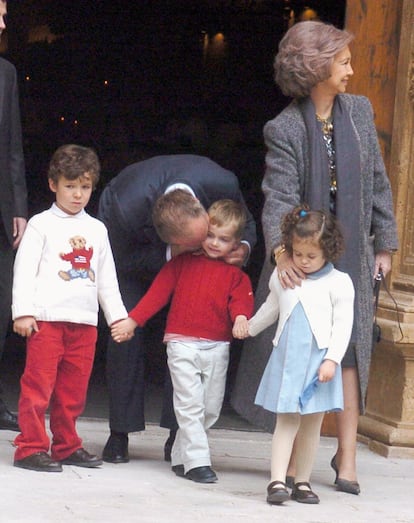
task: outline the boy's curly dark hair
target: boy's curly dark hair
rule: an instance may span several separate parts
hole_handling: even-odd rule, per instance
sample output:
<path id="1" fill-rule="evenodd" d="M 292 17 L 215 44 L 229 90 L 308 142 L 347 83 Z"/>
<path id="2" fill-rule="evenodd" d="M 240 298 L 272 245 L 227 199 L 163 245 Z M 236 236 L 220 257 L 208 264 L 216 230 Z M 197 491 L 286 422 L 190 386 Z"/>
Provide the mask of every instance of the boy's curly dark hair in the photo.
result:
<path id="1" fill-rule="evenodd" d="M 96 152 L 91 148 L 73 144 L 67 144 L 59 147 L 54 153 L 49 163 L 48 178 L 57 183 L 59 178 L 63 177 L 69 180 L 75 180 L 82 177 L 87 172 L 95 188 L 99 180 L 100 172 L 100 164 Z"/>
<path id="2" fill-rule="evenodd" d="M 324 211 L 311 211 L 308 205 L 304 204 L 296 207 L 284 217 L 281 225 L 282 237 L 282 241 L 289 255 L 292 256 L 292 243 L 294 235 L 302 239 L 310 239 L 318 243 L 323 252 L 325 260 L 332 262 L 338 259 L 343 252 L 344 248 L 344 239 L 338 223 L 335 217 L 331 214 Z"/>

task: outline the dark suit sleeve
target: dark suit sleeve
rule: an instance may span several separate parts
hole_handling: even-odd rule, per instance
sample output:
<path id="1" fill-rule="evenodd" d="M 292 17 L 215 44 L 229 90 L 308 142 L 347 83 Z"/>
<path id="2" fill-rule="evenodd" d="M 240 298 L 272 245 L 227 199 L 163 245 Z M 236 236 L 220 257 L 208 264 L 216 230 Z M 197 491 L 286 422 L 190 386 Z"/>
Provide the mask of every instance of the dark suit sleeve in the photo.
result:
<path id="1" fill-rule="evenodd" d="M 16 71 L 13 66 L 9 87 L 10 91 L 10 144 L 9 166 L 13 189 L 14 199 L 14 216 L 27 218 L 28 214 L 27 203 L 27 192 L 25 176 L 25 171 L 22 140 L 19 103 Z"/>
<path id="2" fill-rule="evenodd" d="M 111 245 L 117 269 L 122 274 L 134 273 L 139 272 L 143 277 L 147 274 L 149 278 L 153 278 L 166 261 L 166 245 L 161 241 L 152 225 L 149 203 L 151 199 L 145 197 L 139 183 L 133 183 L 126 192 L 128 197 L 132 195 L 131 200 L 126 201 L 125 197 L 120 198 L 116 190 L 113 190 L 112 184 L 108 185 L 104 190 L 99 200 L 98 218 L 104 222 L 108 230 Z"/>
<path id="3" fill-rule="evenodd" d="M 118 271 L 126 272 L 134 271 L 156 273 L 166 261 L 166 245 L 159 239 L 152 222 L 152 207 L 157 198 L 170 186 L 181 182 L 192 188 L 195 194 L 206 209 L 215 201 L 222 198 L 230 198 L 245 204 L 239 185 L 237 177 L 208 158 L 192 155 L 171 155 L 155 157 L 127 166 L 104 190 L 100 199 L 98 216 L 107 226 Z M 244 239 L 253 247 L 256 242 L 256 226 L 251 213 L 247 210 L 248 220 Z"/>

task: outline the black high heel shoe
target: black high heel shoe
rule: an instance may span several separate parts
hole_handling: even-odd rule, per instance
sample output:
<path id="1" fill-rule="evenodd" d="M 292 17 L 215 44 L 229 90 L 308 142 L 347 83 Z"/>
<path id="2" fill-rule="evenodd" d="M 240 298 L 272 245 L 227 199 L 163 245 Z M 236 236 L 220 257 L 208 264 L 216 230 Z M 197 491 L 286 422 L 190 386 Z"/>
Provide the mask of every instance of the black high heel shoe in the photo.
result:
<path id="1" fill-rule="evenodd" d="M 343 492 L 352 494 L 357 495 L 360 493 L 360 484 L 356 481 L 352 481 L 344 479 L 338 477 L 338 472 L 339 474 L 338 467 L 336 461 L 336 453 L 331 460 L 330 464 L 336 475 L 334 483 L 336 484 L 337 490 Z"/>
<path id="2" fill-rule="evenodd" d="M 331 467 L 334 471 L 336 475 L 335 478 L 334 484 L 337 484 L 338 476 L 338 469 L 336 461 L 336 453 L 332 458 L 330 464 Z"/>
<path id="3" fill-rule="evenodd" d="M 344 479 L 338 478 L 336 482 L 337 490 L 337 491 L 341 491 L 347 493 L 357 495 L 360 493 L 360 487 L 358 482 L 356 481 L 351 481 Z"/>

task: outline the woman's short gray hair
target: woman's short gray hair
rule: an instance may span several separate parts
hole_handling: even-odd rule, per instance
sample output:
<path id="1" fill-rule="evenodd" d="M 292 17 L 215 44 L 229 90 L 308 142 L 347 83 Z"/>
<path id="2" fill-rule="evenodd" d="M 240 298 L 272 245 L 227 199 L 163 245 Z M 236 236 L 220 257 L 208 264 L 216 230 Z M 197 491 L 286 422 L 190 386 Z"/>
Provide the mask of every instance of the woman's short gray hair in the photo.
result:
<path id="1" fill-rule="evenodd" d="M 316 84 L 329 78 L 333 61 L 336 54 L 346 47 L 353 40 L 354 36 L 346 30 L 341 30 L 332 25 L 315 21 L 304 21 L 296 24 L 289 29 L 280 42 L 279 49 L 274 61 L 275 82 L 278 84 L 284 95 L 296 98 L 301 98 L 309 95 L 311 90 Z"/>

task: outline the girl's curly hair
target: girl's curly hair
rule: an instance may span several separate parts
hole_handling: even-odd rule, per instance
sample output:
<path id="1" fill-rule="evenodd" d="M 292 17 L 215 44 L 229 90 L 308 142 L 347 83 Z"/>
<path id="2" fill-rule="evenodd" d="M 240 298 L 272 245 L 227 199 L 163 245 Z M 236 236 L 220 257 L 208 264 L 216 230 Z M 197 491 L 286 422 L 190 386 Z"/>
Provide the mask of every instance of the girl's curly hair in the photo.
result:
<path id="1" fill-rule="evenodd" d="M 282 241 L 288 253 L 292 256 L 292 244 L 294 236 L 303 239 L 308 239 L 318 243 L 323 252 L 325 260 L 332 262 L 338 259 L 343 252 L 344 248 L 344 239 L 338 223 L 335 217 L 331 214 L 321 210 L 315 211 L 311 211 L 308 205 L 304 204 L 296 207 L 284 217 L 281 225 Z"/>

